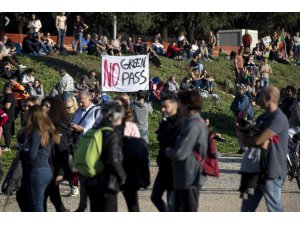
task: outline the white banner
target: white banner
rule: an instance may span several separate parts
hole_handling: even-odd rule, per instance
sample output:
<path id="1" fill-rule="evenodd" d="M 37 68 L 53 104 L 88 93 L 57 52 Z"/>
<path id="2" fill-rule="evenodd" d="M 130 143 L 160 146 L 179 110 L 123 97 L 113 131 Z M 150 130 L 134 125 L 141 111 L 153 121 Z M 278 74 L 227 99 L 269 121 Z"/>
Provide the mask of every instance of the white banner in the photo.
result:
<path id="1" fill-rule="evenodd" d="M 262 39 L 263 42 L 266 48 L 267 47 L 270 45 L 271 41 L 272 41 L 270 36 L 267 36 L 263 38 Z"/>
<path id="2" fill-rule="evenodd" d="M 134 56 L 102 56 L 102 91 L 125 92 L 136 92 L 139 90 L 149 90 L 149 59 L 147 55 L 136 55 Z"/>

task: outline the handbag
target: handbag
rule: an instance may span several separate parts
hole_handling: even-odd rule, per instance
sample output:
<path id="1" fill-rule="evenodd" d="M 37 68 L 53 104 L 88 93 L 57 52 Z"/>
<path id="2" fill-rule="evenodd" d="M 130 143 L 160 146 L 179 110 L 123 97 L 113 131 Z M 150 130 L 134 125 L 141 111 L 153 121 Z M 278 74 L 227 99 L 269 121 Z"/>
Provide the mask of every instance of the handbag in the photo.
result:
<path id="1" fill-rule="evenodd" d="M 2 184 L 1 189 L 2 193 L 6 194 L 7 195 L 11 195 L 15 192 L 21 187 L 23 172 L 22 165 L 21 161 L 19 157 L 15 157 L 12 162 L 9 170 Z"/>

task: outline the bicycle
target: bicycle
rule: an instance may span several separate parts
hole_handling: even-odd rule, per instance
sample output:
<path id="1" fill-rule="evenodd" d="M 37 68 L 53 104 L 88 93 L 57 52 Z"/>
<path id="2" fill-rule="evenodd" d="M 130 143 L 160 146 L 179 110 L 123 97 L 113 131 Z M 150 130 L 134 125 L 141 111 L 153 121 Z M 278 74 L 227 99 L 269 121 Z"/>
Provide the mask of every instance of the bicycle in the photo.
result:
<path id="1" fill-rule="evenodd" d="M 289 144 L 288 148 L 289 152 L 287 154 L 288 173 L 288 179 L 291 181 L 295 178 L 297 182 L 298 187 L 300 190 L 300 160 L 299 156 L 300 146 L 300 133 L 298 133 L 294 135 L 293 136 L 289 141 Z"/>

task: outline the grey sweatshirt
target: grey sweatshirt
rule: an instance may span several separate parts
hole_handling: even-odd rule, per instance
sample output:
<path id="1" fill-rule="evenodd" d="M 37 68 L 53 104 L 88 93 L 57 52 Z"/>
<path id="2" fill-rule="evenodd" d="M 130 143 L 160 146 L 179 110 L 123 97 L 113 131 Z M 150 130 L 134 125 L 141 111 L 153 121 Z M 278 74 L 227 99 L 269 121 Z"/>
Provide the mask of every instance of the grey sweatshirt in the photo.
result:
<path id="1" fill-rule="evenodd" d="M 199 121 L 201 117 L 199 113 L 187 118 L 183 122 L 182 126 L 182 130 L 178 136 L 176 141 L 175 148 L 166 148 L 166 155 L 172 160 L 173 168 L 174 185 L 174 189 L 187 189 L 194 186 L 200 186 L 200 182 L 202 170 L 201 170 L 199 162 L 197 161 L 193 151 L 196 150 L 200 151 L 202 156 L 205 157 L 207 152 L 208 130 L 205 124 Z"/>
<path id="2" fill-rule="evenodd" d="M 148 121 L 149 113 L 153 113 L 153 109 L 151 105 L 147 103 L 143 102 L 139 102 L 135 101 L 135 102 L 131 104 L 131 109 L 134 115 L 134 121 L 137 125 L 139 129 L 148 130 Z"/>

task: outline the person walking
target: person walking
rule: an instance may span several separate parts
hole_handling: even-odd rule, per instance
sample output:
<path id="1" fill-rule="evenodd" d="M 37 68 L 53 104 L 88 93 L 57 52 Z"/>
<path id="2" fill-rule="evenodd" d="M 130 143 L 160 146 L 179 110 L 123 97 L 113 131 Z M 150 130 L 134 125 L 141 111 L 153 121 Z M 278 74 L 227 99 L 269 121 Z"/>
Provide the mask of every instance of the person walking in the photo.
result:
<path id="1" fill-rule="evenodd" d="M 65 180 L 70 180 L 72 177 L 72 162 L 73 158 L 70 158 L 71 153 L 70 150 L 69 142 L 71 139 L 71 131 L 69 128 L 69 120 L 67 110 L 65 104 L 60 96 L 52 97 L 47 96 L 43 101 L 42 106 L 47 113 L 55 127 L 61 138 L 60 144 L 54 144 L 51 150 L 52 150 L 50 158 L 50 165 L 53 172 L 53 177 L 50 183 L 47 187 L 45 195 L 45 199 L 44 203 L 45 211 L 47 211 L 47 201 L 48 197 L 49 197 L 57 212 L 64 212 L 69 211 L 64 205 L 61 198 L 59 187 L 59 183 Z"/>
<path id="2" fill-rule="evenodd" d="M 161 99 L 161 110 L 164 117 L 160 123 L 157 132 L 157 139 L 159 143 L 159 151 L 157 159 L 157 163 L 159 168 L 153 187 L 151 196 L 151 200 L 158 210 L 162 212 L 174 211 L 174 197 L 173 178 L 173 174 L 172 163 L 171 159 L 167 157 L 166 152 L 166 148 L 170 147 L 174 148 L 176 140 L 182 128 L 181 121 L 182 123 L 182 116 L 179 110 L 179 100 L 176 94 L 172 93 L 165 96 Z M 167 191 L 167 203 L 163 200 L 162 196 L 165 191 Z"/>
<path id="3" fill-rule="evenodd" d="M 200 114 L 203 100 L 198 91 L 184 91 L 179 93 L 180 107 L 182 113 L 184 117 L 183 127 L 176 140 L 175 147 L 167 147 L 166 154 L 172 161 L 173 173 L 173 185 L 175 192 L 175 200 L 174 211 L 179 212 L 196 212 L 198 209 L 198 200 L 200 188 L 203 182 L 202 169 L 195 156 L 194 151 L 197 151 L 204 159 L 207 153 L 208 137 L 208 130 L 206 125 Z"/>
<path id="4" fill-rule="evenodd" d="M 242 201 L 241 211 L 246 212 L 254 212 L 257 208 L 262 197 L 264 197 L 268 211 L 273 212 L 279 212 L 284 211 L 281 201 L 281 192 L 287 172 L 287 165 L 286 152 L 288 148 L 288 134 L 289 124 L 287 118 L 278 106 L 279 96 L 280 96 L 278 88 L 271 86 L 269 86 L 261 91 L 257 101 L 258 105 L 266 111 L 256 120 L 256 124 L 262 128 L 261 132 L 255 136 L 243 138 L 243 145 L 251 147 L 260 147 L 263 154 L 261 159 L 263 167 L 262 168 L 261 181 L 257 187 L 255 188 L 254 195 Z"/>
<path id="5" fill-rule="evenodd" d="M 1 104 L 2 106 L 3 111 L 7 114 L 9 118 L 3 126 L 3 133 L 5 144 L 5 148 L 2 150 L 5 151 L 10 151 L 11 139 L 11 128 L 14 121 L 15 111 L 15 101 L 14 97 L 12 93 L 12 86 L 10 83 L 6 83 L 4 86 L 3 90 L 4 92 L 4 97 Z"/>
<path id="6" fill-rule="evenodd" d="M 70 125 L 72 130 L 73 143 L 76 145 L 82 136 L 84 134 L 93 127 L 96 121 L 100 115 L 98 108 L 93 104 L 92 99 L 93 101 L 92 95 L 89 91 L 85 90 L 79 93 L 78 100 L 80 107 L 76 112 L 72 121 Z M 74 211 L 79 212 L 84 212 L 87 207 L 87 195 L 85 185 L 86 181 L 85 177 L 84 177 L 79 174 L 80 186 L 80 202 L 78 208 Z M 74 185 L 75 186 L 71 187 L 70 196 L 74 196 L 78 195 L 78 175 L 75 175 Z"/>
<path id="7" fill-rule="evenodd" d="M 33 106 L 28 110 L 26 129 L 25 140 L 24 145 L 20 152 L 22 163 L 27 169 L 25 172 L 29 173 L 25 175 L 27 178 L 29 201 L 29 208 L 31 212 L 45 212 L 44 201 L 45 191 L 47 187 L 51 181 L 52 177 L 52 171 L 49 162 L 49 160 L 53 143 L 60 144 L 60 135 L 59 135 L 50 119 L 47 115 L 43 110 L 41 106 Z"/>
<path id="8" fill-rule="evenodd" d="M 102 151 L 100 158 L 104 165 L 104 171 L 92 178 L 87 178 L 87 186 L 86 186 L 90 201 L 90 208 L 91 212 L 116 212 L 119 210 L 117 208 L 118 204 L 117 199 L 117 195 L 120 190 L 120 186 L 124 185 L 126 178 L 126 174 L 122 164 L 123 163 L 122 142 L 122 137 L 120 132 L 116 128 L 121 125 L 124 114 L 124 108 L 117 102 L 113 101 L 104 104 L 101 111 L 102 115 L 102 119 L 99 125 L 93 128 L 95 129 L 99 129 L 102 127 L 109 127 L 113 130 L 103 130 L 102 133 L 103 136 Z"/>

